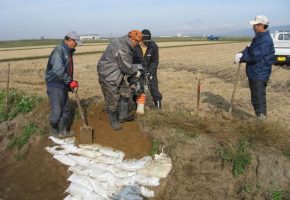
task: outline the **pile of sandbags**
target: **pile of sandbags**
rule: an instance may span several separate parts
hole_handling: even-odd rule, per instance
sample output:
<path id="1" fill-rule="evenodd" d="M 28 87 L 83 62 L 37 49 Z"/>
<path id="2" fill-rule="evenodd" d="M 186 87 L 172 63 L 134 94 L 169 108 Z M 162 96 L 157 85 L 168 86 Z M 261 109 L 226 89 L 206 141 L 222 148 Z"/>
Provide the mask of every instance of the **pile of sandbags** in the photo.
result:
<path id="1" fill-rule="evenodd" d="M 172 168 L 171 159 L 163 153 L 155 155 L 153 158 L 148 156 L 138 160 L 124 160 L 124 153 L 120 151 L 116 150 L 96 144 L 88 145 L 82 145 L 76 146 L 75 143 L 74 138 L 60 139 L 53 137 L 49 137 L 56 145 L 52 147 L 46 147 L 46 150 L 54 156 L 52 157 L 65 165 L 69 166 L 69 170 L 73 173 L 68 179 L 71 183 L 66 191 L 69 195 L 64 200 L 77 200 L 81 199 L 90 200 L 101 200 L 116 199 L 133 200 L 143 199 L 143 197 L 154 197 L 154 192 L 146 188 L 149 186 L 154 187 L 159 186 L 161 178 L 164 178 L 168 175 Z"/>

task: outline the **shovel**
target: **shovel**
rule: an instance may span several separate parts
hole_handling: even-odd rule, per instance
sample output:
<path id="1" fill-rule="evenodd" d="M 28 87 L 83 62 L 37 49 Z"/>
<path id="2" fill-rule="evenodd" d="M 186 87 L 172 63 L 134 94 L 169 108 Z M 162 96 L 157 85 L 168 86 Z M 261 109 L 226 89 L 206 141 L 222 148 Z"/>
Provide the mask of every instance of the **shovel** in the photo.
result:
<path id="1" fill-rule="evenodd" d="M 236 74 L 236 79 L 234 85 L 233 93 L 232 94 L 231 101 L 229 109 L 229 111 L 227 112 L 231 113 L 232 111 L 233 106 L 235 97 L 235 95 L 237 88 L 239 80 L 240 69 L 241 67 L 241 62 L 240 64 L 239 62 L 238 67 Z"/>
<path id="2" fill-rule="evenodd" d="M 79 139 L 81 144 L 84 144 L 93 143 L 93 135 L 94 131 L 93 131 L 92 127 L 88 126 L 88 125 L 85 119 L 82 107 L 81 106 L 79 97 L 77 93 L 77 89 L 73 92 L 75 93 L 75 97 L 77 102 L 79 111 L 81 118 L 83 126 L 81 127 L 80 128 L 80 132 Z"/>

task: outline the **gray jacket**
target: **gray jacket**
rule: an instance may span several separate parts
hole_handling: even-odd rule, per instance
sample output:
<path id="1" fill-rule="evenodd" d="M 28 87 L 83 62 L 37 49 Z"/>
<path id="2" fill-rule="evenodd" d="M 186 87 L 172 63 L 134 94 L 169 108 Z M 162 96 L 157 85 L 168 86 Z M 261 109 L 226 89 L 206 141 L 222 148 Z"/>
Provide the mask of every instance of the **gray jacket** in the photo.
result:
<path id="1" fill-rule="evenodd" d="M 75 50 L 76 49 L 69 49 L 69 47 L 62 41 L 59 45 L 55 47 L 50 56 L 48 62 L 45 75 L 45 79 L 48 87 L 55 87 L 63 89 L 67 89 L 68 88 L 68 84 L 73 80 L 73 65 L 70 73 L 69 75 L 69 70 L 70 62 L 73 62 L 72 59 L 73 54 Z"/>
<path id="2" fill-rule="evenodd" d="M 127 35 L 122 37 L 115 39 L 110 43 L 101 57 L 98 64 L 97 69 L 100 80 L 104 80 L 111 85 L 115 86 L 119 86 L 121 82 L 124 77 L 124 75 L 132 75 L 138 72 L 138 69 L 132 66 L 133 60 L 133 52 L 134 50 L 131 42 L 128 36 Z"/>

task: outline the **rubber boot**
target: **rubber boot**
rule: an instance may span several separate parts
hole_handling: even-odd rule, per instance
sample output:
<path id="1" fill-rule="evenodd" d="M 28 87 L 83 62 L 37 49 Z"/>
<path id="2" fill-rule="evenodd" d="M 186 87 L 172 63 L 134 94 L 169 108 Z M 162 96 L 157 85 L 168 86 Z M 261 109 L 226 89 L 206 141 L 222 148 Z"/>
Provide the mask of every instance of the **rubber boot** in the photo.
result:
<path id="1" fill-rule="evenodd" d="M 155 102 L 154 100 L 155 107 L 159 109 L 163 108 L 162 107 L 161 100 L 156 100 Z"/>
<path id="2" fill-rule="evenodd" d="M 54 137 L 58 138 L 59 133 L 58 124 L 56 123 L 51 123 L 51 125 L 50 134 Z"/>
<path id="3" fill-rule="evenodd" d="M 112 128 L 112 129 L 116 130 L 120 130 L 121 128 L 118 118 L 118 114 L 115 110 L 114 112 L 108 112 L 110 124 Z"/>
<path id="4" fill-rule="evenodd" d="M 50 134 L 54 137 L 59 138 L 64 138 L 64 134 L 63 136 L 59 131 L 58 123 L 50 123 L 50 128 L 51 126 L 50 130 Z"/>
<path id="5" fill-rule="evenodd" d="M 72 137 L 76 134 L 72 131 L 69 131 L 70 124 L 70 120 L 66 119 L 61 119 L 59 125 L 59 133 L 60 137 Z"/>
<path id="6" fill-rule="evenodd" d="M 134 120 L 134 115 L 129 115 L 129 99 L 127 98 L 121 97 L 119 104 L 119 121 L 122 123 Z"/>

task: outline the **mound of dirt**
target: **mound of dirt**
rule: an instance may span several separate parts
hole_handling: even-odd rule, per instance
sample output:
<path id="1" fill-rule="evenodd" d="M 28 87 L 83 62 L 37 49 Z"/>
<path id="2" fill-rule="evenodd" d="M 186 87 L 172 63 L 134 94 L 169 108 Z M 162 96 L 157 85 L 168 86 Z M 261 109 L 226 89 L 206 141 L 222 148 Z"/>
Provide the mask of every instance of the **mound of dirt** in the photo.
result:
<path id="1" fill-rule="evenodd" d="M 134 158 L 138 159 L 142 158 L 150 153 L 152 146 L 152 142 L 150 138 L 144 133 L 142 133 L 138 124 L 136 121 L 128 122 L 122 124 L 122 129 L 119 131 L 115 131 L 110 127 L 107 114 L 102 106 L 94 104 L 87 109 L 88 122 L 89 126 L 92 126 L 94 130 L 94 143 L 100 144 L 104 146 L 111 147 L 118 150 L 125 152 L 125 158 L 128 159 Z M 80 133 L 80 128 L 82 125 L 82 120 L 75 120 L 73 124 L 72 129 L 74 131 L 78 134 Z"/>

